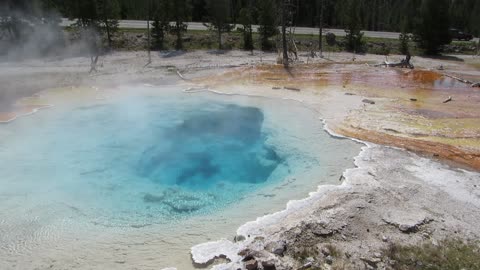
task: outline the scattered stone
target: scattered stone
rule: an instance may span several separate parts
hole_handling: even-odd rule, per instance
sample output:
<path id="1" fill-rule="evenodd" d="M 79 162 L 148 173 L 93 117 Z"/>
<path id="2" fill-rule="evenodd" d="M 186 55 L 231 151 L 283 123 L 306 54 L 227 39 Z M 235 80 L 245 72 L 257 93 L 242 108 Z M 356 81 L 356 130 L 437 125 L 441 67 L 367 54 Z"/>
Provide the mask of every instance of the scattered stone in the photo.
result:
<path id="1" fill-rule="evenodd" d="M 410 233 L 418 231 L 418 227 L 432 221 L 432 219 L 428 218 L 426 213 L 419 211 L 397 211 L 394 210 L 387 212 L 383 218 L 384 222 L 395 226 L 404 233 Z"/>
<path id="2" fill-rule="evenodd" d="M 325 262 L 330 265 L 333 264 L 333 257 L 332 256 L 328 256 L 325 258 Z"/>
<path id="3" fill-rule="evenodd" d="M 378 263 L 382 262 L 380 258 L 371 258 L 361 257 L 360 259 L 365 262 L 368 264 L 366 265 L 372 266 L 370 267 L 376 268 Z"/>
<path id="4" fill-rule="evenodd" d="M 388 242 L 388 238 L 385 236 L 383 236 L 382 239 L 383 242 Z"/>
<path id="5" fill-rule="evenodd" d="M 252 261 L 250 260 L 255 260 L 255 259 L 252 253 L 250 253 L 246 255 L 245 256 L 242 260 L 243 262 Z"/>
<path id="6" fill-rule="evenodd" d="M 312 268 L 313 265 L 315 261 L 314 258 L 310 257 L 308 257 L 305 261 L 304 265 L 297 270 L 303 270 Z"/>
<path id="7" fill-rule="evenodd" d="M 278 87 L 272 87 L 273 90 L 280 90 L 282 88 Z"/>
<path id="8" fill-rule="evenodd" d="M 447 99 L 444 101 L 443 102 L 444 104 L 452 101 L 453 100 L 451 96 L 449 96 L 448 99 Z"/>
<path id="9" fill-rule="evenodd" d="M 374 105 L 375 103 L 373 100 L 365 99 L 361 101 L 364 103 Z"/>
<path id="10" fill-rule="evenodd" d="M 410 101 L 414 102 L 419 101 L 415 98 L 411 98 Z"/>
<path id="11" fill-rule="evenodd" d="M 263 263 L 262 261 L 262 266 L 264 270 L 276 270 L 276 267 L 274 262 L 272 261 L 264 261 Z"/>
<path id="12" fill-rule="evenodd" d="M 250 253 L 250 249 L 244 249 L 239 252 L 238 251 L 238 255 L 243 257 Z"/>
<path id="13" fill-rule="evenodd" d="M 257 261 L 253 259 L 254 260 L 250 260 L 246 262 L 245 263 L 245 268 L 248 270 L 257 270 L 258 268 L 258 263 Z"/>
<path id="14" fill-rule="evenodd" d="M 353 93 L 345 93 L 345 95 L 350 96 L 355 96 L 355 94 Z"/>
<path id="15" fill-rule="evenodd" d="M 325 228 L 317 228 L 314 230 L 312 230 L 312 233 L 317 236 L 320 236 L 325 237 L 333 235 L 333 230 Z"/>
<path id="16" fill-rule="evenodd" d="M 246 238 L 242 235 L 238 235 L 234 237 L 234 241 L 236 242 L 240 242 L 246 240 Z"/>
<path id="17" fill-rule="evenodd" d="M 378 252 L 376 252 L 373 254 L 375 258 L 381 258 L 382 256 L 382 254 Z"/>
<path id="18" fill-rule="evenodd" d="M 322 247 L 321 249 L 321 253 L 326 256 L 332 255 L 331 254 L 330 250 L 326 247 Z"/>
<path id="19" fill-rule="evenodd" d="M 280 256 L 283 256 L 285 251 L 286 251 L 286 243 L 284 241 L 280 241 L 275 243 L 274 244 L 271 250 L 273 254 Z"/>

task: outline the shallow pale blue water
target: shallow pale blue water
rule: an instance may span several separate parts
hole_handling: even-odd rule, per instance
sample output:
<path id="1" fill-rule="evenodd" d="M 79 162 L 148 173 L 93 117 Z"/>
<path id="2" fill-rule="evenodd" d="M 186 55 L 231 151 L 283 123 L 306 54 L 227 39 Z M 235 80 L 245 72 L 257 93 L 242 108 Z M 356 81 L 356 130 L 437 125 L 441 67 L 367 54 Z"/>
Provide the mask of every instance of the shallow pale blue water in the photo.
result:
<path id="1" fill-rule="evenodd" d="M 142 226 L 214 211 L 240 199 L 245 193 L 282 179 L 289 169 L 287 158 L 279 155 L 274 147 L 266 142 L 270 134 L 264 128 L 264 114 L 260 108 L 236 105 L 226 102 L 213 101 L 176 96 L 168 99 L 161 97 L 129 96 L 111 103 L 82 106 L 59 113 L 54 110 L 42 112 L 34 117 L 21 119 L 17 126 L 37 125 L 36 129 L 30 129 L 31 134 L 12 134 L 12 141 L 3 143 L 2 181 L 10 182 L 9 190 L 0 188 L 1 193 L 35 193 L 37 202 L 57 200 L 81 211 L 97 224 L 109 226 Z M 276 179 L 269 179 L 275 170 Z"/>
<path id="2" fill-rule="evenodd" d="M 305 198 L 321 184 L 336 184 L 343 171 L 353 165 L 352 159 L 360 150 L 360 146 L 352 141 L 334 139 L 325 132 L 316 112 L 305 108 L 302 104 L 288 100 L 218 95 L 205 93 L 185 94 L 177 87 L 156 87 L 126 86 L 120 89 L 84 94 L 81 89 L 46 94 L 54 107 L 0 126 L 0 261 L 5 262 L 5 269 L 56 269 L 161 269 L 172 265 L 182 269 L 193 269 L 188 248 L 200 243 L 233 236 L 239 226 L 260 216 L 284 209 L 288 200 Z"/>

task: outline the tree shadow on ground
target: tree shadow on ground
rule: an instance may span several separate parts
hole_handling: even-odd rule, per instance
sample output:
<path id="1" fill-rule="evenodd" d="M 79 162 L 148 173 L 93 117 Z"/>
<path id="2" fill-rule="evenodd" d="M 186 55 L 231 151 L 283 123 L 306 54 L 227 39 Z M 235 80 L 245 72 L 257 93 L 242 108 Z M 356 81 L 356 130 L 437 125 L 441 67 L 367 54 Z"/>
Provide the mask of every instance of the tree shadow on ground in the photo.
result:
<path id="1" fill-rule="evenodd" d="M 464 59 L 457 57 L 453 55 L 423 55 L 420 57 L 431 59 L 438 60 L 453 61 L 460 62 L 464 62 Z"/>
<path id="2" fill-rule="evenodd" d="M 180 51 L 173 51 L 159 52 L 160 57 L 165 58 L 171 58 L 181 56 L 187 53 L 183 50 L 178 50 Z"/>
<path id="3" fill-rule="evenodd" d="M 222 55 L 227 53 L 229 51 L 225 50 L 220 50 L 216 49 L 218 50 L 210 50 L 206 52 L 209 54 L 218 55 Z"/>

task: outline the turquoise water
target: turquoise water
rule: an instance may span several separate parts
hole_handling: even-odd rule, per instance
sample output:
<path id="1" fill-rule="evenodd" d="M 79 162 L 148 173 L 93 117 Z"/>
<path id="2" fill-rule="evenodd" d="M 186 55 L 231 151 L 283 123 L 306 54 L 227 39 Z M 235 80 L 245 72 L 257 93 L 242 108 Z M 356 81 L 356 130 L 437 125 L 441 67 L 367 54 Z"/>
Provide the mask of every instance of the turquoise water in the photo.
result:
<path id="1" fill-rule="evenodd" d="M 221 96 L 207 93 L 185 94 L 177 87 L 150 88 L 133 86 L 113 91 L 100 91 L 92 97 L 70 94 L 65 99 L 60 92 L 51 108 L 0 126 L 0 254 L 0 261 L 5 262 L 5 269 L 46 269 L 53 265 L 53 269 L 160 269 L 174 265 L 180 269 L 193 269 L 188 248 L 200 243 L 234 236 L 237 227 L 257 217 L 283 209 L 289 200 L 305 198 L 321 184 L 337 184 L 341 172 L 353 165 L 353 157 L 358 154 L 361 146 L 350 141 L 331 138 L 325 131 L 316 113 L 293 101 L 235 96 Z"/>
<path id="2" fill-rule="evenodd" d="M 264 114 L 260 108 L 237 105 L 221 101 L 191 99 L 182 101 L 180 97 L 171 98 L 159 97 L 129 96 L 112 103 L 99 104 L 77 107 L 55 115 L 54 110 L 40 113 L 31 134 L 16 134 L 12 142 L 2 144 L 3 153 L 16 153 L 11 157 L 2 156 L 1 180 L 13 184 L 8 191 L 0 187 L 0 192 L 44 192 L 48 196 L 64 202 L 92 217 L 96 223 L 108 226 L 139 226 L 155 223 L 160 223 L 197 214 L 205 214 L 236 201 L 248 191 L 274 181 L 269 178 L 276 169 L 288 173 L 288 158 L 277 155 L 275 147 L 266 143 L 270 132 L 263 130 Z M 30 123 L 33 119 L 21 119 L 20 125 Z M 44 117 L 51 117 L 48 121 L 37 122 Z M 277 173 L 276 179 L 282 179 L 281 174 Z"/>

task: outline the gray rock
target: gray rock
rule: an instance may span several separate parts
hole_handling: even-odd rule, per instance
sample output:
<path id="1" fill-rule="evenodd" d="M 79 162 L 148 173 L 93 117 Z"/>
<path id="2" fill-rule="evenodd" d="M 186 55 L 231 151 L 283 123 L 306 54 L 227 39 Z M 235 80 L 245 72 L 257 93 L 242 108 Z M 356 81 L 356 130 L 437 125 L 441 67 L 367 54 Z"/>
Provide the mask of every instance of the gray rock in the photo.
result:
<path id="1" fill-rule="evenodd" d="M 330 265 L 333 264 L 333 257 L 332 256 L 328 256 L 325 258 L 325 262 Z"/>
<path id="2" fill-rule="evenodd" d="M 276 270 L 276 267 L 274 262 L 272 261 L 264 261 L 263 263 L 262 261 L 262 266 L 264 270 Z"/>
<path id="3" fill-rule="evenodd" d="M 238 235 L 234 237 L 234 241 L 236 242 L 240 242 L 246 240 L 246 238 L 242 235 Z"/>
<path id="4" fill-rule="evenodd" d="M 422 211 L 413 211 L 395 210 L 391 210 L 384 215 L 383 220 L 387 223 L 396 226 L 401 232 L 407 233 L 416 232 L 420 226 L 428 223 L 433 220 L 427 216 L 428 214 Z"/>
<path id="5" fill-rule="evenodd" d="M 245 263 L 245 268 L 248 270 L 257 270 L 258 268 L 258 262 L 256 260 L 252 259 L 253 260 L 250 260 L 246 262 Z"/>
<path id="6" fill-rule="evenodd" d="M 366 99 L 365 99 L 361 101 L 364 103 L 370 104 L 373 105 L 376 103 L 372 100 Z"/>
<path id="7" fill-rule="evenodd" d="M 286 250 L 286 243 L 284 241 L 280 241 L 275 243 L 274 244 L 271 250 L 272 253 L 279 256 L 283 256 Z"/>
<path id="8" fill-rule="evenodd" d="M 328 256 L 332 254 L 331 253 L 329 249 L 325 247 L 323 247 L 321 248 L 321 252 L 324 256 Z"/>
<path id="9" fill-rule="evenodd" d="M 381 259 L 379 258 L 371 258 L 361 257 L 360 259 L 365 262 L 370 266 L 376 268 L 377 264 L 381 262 Z"/>

